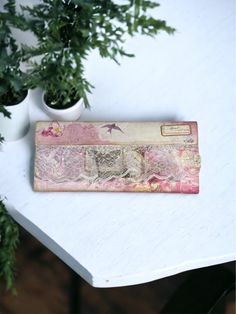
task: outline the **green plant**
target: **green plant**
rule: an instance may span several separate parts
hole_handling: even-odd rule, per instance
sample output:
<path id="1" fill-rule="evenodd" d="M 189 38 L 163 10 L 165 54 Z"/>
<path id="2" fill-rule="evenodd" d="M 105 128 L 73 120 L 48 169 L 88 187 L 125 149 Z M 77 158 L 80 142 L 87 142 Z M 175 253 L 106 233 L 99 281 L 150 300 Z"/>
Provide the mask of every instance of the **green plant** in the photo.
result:
<path id="1" fill-rule="evenodd" d="M 126 52 L 123 46 L 126 34 L 132 36 L 138 33 L 143 35 L 154 36 L 160 31 L 164 31 L 170 34 L 174 33 L 174 29 L 168 26 L 165 21 L 156 19 L 149 15 L 149 11 L 160 5 L 154 1 L 144 0 L 128 0 L 123 4 L 116 4 L 111 0 L 102 1 L 100 0 L 42 0 L 41 4 L 30 7 L 23 7 L 30 14 L 29 27 L 36 36 L 38 40 L 38 47 L 24 47 L 25 54 L 25 58 L 29 60 L 33 56 L 41 56 L 41 60 L 32 62 L 31 67 L 32 86 L 41 86 L 46 92 L 46 98 L 51 106 L 55 106 L 63 108 L 74 103 L 81 97 L 84 98 L 85 106 L 89 107 L 87 93 L 91 91 L 92 85 L 84 78 L 84 72 L 83 61 L 91 50 L 97 48 L 101 56 L 110 58 L 117 62 L 120 56 L 134 56 Z"/>
<path id="2" fill-rule="evenodd" d="M 0 146 L 2 142 L 3 144 L 4 139 L 1 135 L 0 133 Z"/>
<path id="3" fill-rule="evenodd" d="M 6 283 L 6 288 L 14 293 L 16 292 L 14 282 L 14 272 L 15 256 L 15 252 L 17 245 L 19 241 L 19 231 L 18 227 L 11 217 L 10 217 L 2 200 L 0 198 L 0 278 L 4 279 Z"/>
<path id="4" fill-rule="evenodd" d="M 9 118 L 10 118 L 10 114 L 4 106 L 14 105 L 23 100 L 25 96 L 27 91 L 26 80 L 26 74 L 21 71 L 20 66 L 22 56 L 22 52 L 16 43 L 16 41 L 12 35 L 11 26 L 19 27 L 24 28 L 24 20 L 21 16 L 16 14 L 15 7 L 15 0 L 8 0 L 4 7 L 4 11 L 0 11 L 0 113 Z"/>

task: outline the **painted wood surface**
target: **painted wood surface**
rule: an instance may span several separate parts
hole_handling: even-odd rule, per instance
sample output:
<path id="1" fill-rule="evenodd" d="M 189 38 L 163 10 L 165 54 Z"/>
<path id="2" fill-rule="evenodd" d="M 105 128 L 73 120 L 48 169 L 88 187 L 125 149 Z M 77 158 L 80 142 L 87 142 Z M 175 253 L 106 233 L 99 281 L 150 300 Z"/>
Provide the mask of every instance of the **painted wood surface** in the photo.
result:
<path id="1" fill-rule="evenodd" d="M 235 259 L 235 75 L 235 18 L 234 1 L 203 0 L 199 1 L 161 1 L 162 5 L 158 12 L 160 17 L 168 20 L 179 31 L 172 37 L 162 34 L 156 40 L 137 37 L 127 41 L 128 49 L 136 54 L 136 59 L 123 59 L 120 67 L 109 61 L 101 59 L 95 52 L 89 57 L 87 65 L 87 74 L 96 88 L 90 98 L 92 110 L 84 112 L 81 121 L 146 121 L 166 120 L 187 121 L 198 121 L 201 158 L 202 164 L 200 177 L 201 191 L 199 195 L 112 193 L 35 193 L 32 189 L 33 170 L 34 124 L 35 120 L 47 120 L 46 115 L 42 112 L 38 91 L 32 93 L 31 115 L 32 123 L 30 132 L 23 140 L 5 145 L 0 156 L 0 180 L 1 194 L 6 196 L 9 203 L 9 211 L 16 220 L 91 284 L 98 287 L 109 287 L 136 284 L 157 279 L 190 269 L 226 262 Z"/>

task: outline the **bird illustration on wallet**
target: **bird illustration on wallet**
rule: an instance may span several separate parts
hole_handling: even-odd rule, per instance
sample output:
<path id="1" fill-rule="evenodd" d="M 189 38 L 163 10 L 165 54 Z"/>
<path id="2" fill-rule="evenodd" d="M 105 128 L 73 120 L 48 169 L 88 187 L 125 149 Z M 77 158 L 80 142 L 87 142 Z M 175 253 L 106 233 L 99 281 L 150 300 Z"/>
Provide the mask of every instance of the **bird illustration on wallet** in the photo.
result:
<path id="1" fill-rule="evenodd" d="M 101 128 L 107 128 L 107 132 L 111 134 L 112 134 L 113 129 L 114 130 L 117 130 L 123 133 L 124 133 L 120 127 L 114 123 L 110 124 L 107 124 L 102 126 Z"/>

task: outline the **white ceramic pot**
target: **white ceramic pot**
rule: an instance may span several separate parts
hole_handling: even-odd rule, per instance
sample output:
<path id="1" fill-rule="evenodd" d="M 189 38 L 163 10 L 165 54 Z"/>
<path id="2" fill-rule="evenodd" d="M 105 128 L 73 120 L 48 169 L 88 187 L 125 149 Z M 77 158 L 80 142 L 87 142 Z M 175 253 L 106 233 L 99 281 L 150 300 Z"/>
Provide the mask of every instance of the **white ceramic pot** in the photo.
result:
<path id="1" fill-rule="evenodd" d="M 17 140 L 21 138 L 28 132 L 30 124 L 29 115 L 29 92 L 27 92 L 25 99 L 21 102 L 15 105 L 5 107 L 11 114 L 11 118 L 5 117 L 1 112 L 0 115 L 0 134 L 4 137 L 5 141 L 13 141 Z"/>
<path id="2" fill-rule="evenodd" d="M 82 97 L 77 103 L 75 103 L 72 107 L 65 109 L 57 109 L 49 107 L 46 103 L 44 98 L 45 94 L 45 92 L 43 92 L 42 97 L 42 101 L 44 109 L 46 112 L 52 119 L 60 121 L 75 121 L 79 119 L 84 109 L 84 102 Z"/>

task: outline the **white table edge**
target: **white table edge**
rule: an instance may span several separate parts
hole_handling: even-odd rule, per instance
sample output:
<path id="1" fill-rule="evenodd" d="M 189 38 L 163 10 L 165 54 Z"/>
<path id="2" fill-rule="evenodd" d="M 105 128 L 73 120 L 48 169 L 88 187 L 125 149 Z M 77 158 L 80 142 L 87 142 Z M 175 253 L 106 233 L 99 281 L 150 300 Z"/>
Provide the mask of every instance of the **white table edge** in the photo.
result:
<path id="1" fill-rule="evenodd" d="M 5 202 L 8 211 L 14 220 L 36 238 L 78 274 L 87 282 L 94 287 L 101 288 L 117 287 L 126 286 L 128 281 L 130 286 L 133 285 L 141 284 L 153 281 L 187 271 L 200 268 L 224 263 L 236 260 L 236 254 L 230 254 L 218 257 L 214 257 L 206 259 L 202 259 L 191 261 L 186 261 L 172 267 L 158 269 L 153 271 L 133 274 L 134 275 L 122 276 L 117 276 L 109 278 L 100 277 L 92 274 L 86 269 L 66 251 L 34 224 L 21 214 L 13 205 L 8 202 Z"/>

